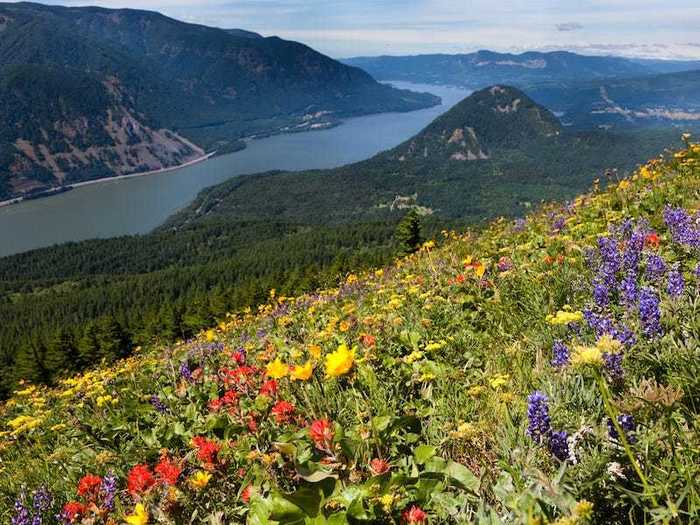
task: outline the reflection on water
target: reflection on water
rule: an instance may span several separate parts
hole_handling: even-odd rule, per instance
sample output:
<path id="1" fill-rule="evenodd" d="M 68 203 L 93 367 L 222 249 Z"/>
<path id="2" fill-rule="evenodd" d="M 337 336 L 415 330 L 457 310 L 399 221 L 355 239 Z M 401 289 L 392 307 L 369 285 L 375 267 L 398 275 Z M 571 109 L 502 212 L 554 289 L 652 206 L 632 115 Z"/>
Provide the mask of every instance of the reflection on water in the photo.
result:
<path id="1" fill-rule="evenodd" d="M 380 114 L 350 119 L 333 129 L 287 135 L 280 135 L 250 142 L 245 150 L 171 172 L 87 186 L 56 196 L 27 202 L 0 209 L 0 256 L 63 242 L 148 232 L 162 223 L 170 215 L 188 204 L 204 188 L 238 175 L 282 169 L 297 170 L 334 167 L 367 158 L 378 152 L 395 146 L 413 135 L 469 93 L 457 88 L 396 82 L 396 86 L 433 93 L 443 98 L 443 105 L 409 113 Z"/>

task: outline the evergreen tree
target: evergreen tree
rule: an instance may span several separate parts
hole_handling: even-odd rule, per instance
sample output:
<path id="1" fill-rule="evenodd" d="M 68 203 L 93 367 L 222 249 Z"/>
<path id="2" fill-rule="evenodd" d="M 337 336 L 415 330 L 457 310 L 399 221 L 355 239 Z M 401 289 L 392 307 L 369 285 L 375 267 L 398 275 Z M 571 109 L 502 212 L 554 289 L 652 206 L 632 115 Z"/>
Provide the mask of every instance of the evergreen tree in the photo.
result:
<path id="1" fill-rule="evenodd" d="M 403 218 L 397 226 L 395 235 L 399 244 L 399 248 L 402 254 L 410 254 L 416 252 L 419 248 L 422 242 L 421 223 L 420 216 L 415 209 L 411 209 Z"/>

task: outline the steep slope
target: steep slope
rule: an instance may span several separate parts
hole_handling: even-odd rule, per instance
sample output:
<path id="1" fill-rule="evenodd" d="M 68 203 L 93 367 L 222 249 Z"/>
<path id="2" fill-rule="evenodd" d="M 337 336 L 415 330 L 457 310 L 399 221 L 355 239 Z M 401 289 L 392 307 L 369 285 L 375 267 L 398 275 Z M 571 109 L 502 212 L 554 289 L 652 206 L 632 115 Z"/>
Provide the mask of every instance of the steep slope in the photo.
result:
<path id="1" fill-rule="evenodd" d="M 435 96 L 394 89 L 376 82 L 366 72 L 341 64 L 301 44 L 276 38 L 253 37 L 249 34 L 184 23 L 147 11 L 64 7 L 21 3 L 0 5 L 0 78 L 8 101 L 1 106 L 0 120 L 2 136 L 0 167 L 4 197 L 44 185 L 56 186 L 66 179 L 77 180 L 173 165 L 201 154 L 201 149 L 226 151 L 242 146 L 238 138 L 262 133 L 301 131 L 317 126 L 329 126 L 346 116 L 384 111 L 409 111 L 438 103 Z M 61 104 L 73 95 L 60 89 L 64 78 L 74 76 L 90 83 L 91 113 L 80 113 L 81 127 L 90 129 L 92 134 L 111 135 L 112 141 L 100 145 L 105 153 L 95 154 L 73 143 L 75 110 L 81 106 L 73 103 L 65 115 Z M 50 157 L 76 150 L 68 159 L 54 158 L 46 163 L 16 143 L 30 142 L 35 151 L 45 147 Z M 32 94 L 27 88 L 42 75 L 52 82 L 51 90 L 44 89 Z M 130 131 L 125 126 L 139 128 L 129 136 L 129 147 L 138 144 L 138 152 L 128 156 L 121 138 Z M 22 111 L 12 110 L 8 99 L 34 100 L 34 108 L 21 103 Z M 111 112 L 120 130 L 108 130 Z M 55 108 L 48 115 L 41 112 L 48 106 Z M 40 130 L 33 124 L 37 119 L 43 123 Z"/>
<path id="2" fill-rule="evenodd" d="M 344 63 L 362 68 L 378 80 L 396 80 L 457 85 L 478 89 L 489 85 L 501 83 L 522 86 L 537 82 L 584 80 L 599 78 L 628 77 L 654 73 L 652 66 L 617 57 L 587 56 L 564 51 L 548 52 L 527 52 L 520 54 L 499 53 L 486 50 L 482 50 L 474 53 L 449 55 L 445 54 L 409 56 L 395 56 L 361 57 L 345 59 Z"/>
<path id="3" fill-rule="evenodd" d="M 336 287 L 293 299 L 275 294 L 256 312 L 232 313 L 193 340 L 172 345 L 149 345 L 135 357 L 64 380 L 55 390 L 24 384 L 0 411 L 1 438 L 0 517 L 6 522 L 94 522 L 149 523 L 153 521 L 262 524 L 457 523 L 627 524 L 659 521 L 659 516 L 693 524 L 700 519 L 700 468 L 698 306 L 700 230 L 694 216 L 700 191 L 700 145 L 691 145 L 676 155 L 644 165 L 634 176 L 561 205 L 549 205 L 519 221 L 497 220 L 481 233 L 447 233 L 443 243 L 427 242 L 418 253 L 377 271 L 347 275 Z"/>

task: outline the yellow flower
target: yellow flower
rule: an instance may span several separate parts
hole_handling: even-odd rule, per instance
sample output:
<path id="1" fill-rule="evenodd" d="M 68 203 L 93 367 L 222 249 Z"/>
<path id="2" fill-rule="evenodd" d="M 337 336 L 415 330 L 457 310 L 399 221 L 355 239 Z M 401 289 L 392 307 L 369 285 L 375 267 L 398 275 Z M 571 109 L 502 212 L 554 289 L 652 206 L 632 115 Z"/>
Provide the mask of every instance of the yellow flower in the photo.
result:
<path id="1" fill-rule="evenodd" d="M 130 515 L 126 516 L 125 521 L 130 525 L 145 525 L 149 522 L 149 517 L 148 513 L 146 509 L 142 503 L 138 503 L 134 509 L 134 513 Z"/>
<path id="2" fill-rule="evenodd" d="M 336 351 L 331 353 L 326 356 L 325 367 L 327 377 L 338 377 L 349 372 L 353 365 L 355 354 L 355 349 L 349 350 L 346 344 L 341 344 Z"/>
<path id="3" fill-rule="evenodd" d="M 480 385 L 477 385 L 470 387 L 467 392 L 468 395 L 472 397 L 478 397 L 483 392 L 484 388 L 484 387 Z"/>
<path id="4" fill-rule="evenodd" d="M 554 315 L 548 315 L 547 320 L 550 324 L 555 325 L 566 325 L 572 323 L 579 322 L 583 320 L 583 313 L 579 311 L 572 311 L 568 308 L 565 307 L 564 309 L 559 311 Z"/>
<path id="5" fill-rule="evenodd" d="M 308 347 L 308 351 L 311 356 L 315 359 L 319 359 L 321 355 L 321 347 L 317 345 L 313 344 Z"/>
<path id="6" fill-rule="evenodd" d="M 284 377 L 288 374 L 289 370 L 288 366 L 281 362 L 280 358 L 276 358 L 275 360 L 269 363 L 266 367 L 266 375 L 275 379 L 279 379 Z"/>
<path id="7" fill-rule="evenodd" d="M 578 518 L 583 520 L 587 520 L 591 519 L 593 511 L 593 503 L 586 500 L 582 500 L 577 502 L 573 510 L 573 514 Z"/>
<path id="8" fill-rule="evenodd" d="M 205 336 L 207 342 L 212 342 L 215 340 L 216 336 L 216 332 L 212 329 L 206 331 Z"/>
<path id="9" fill-rule="evenodd" d="M 423 358 L 424 354 L 420 351 L 413 351 L 412 353 L 407 356 L 403 357 L 403 361 L 408 364 L 411 364 Z"/>
<path id="10" fill-rule="evenodd" d="M 341 332 L 346 332 L 349 330 L 350 326 L 350 324 L 346 321 L 342 321 L 339 326 L 340 333 Z"/>
<path id="11" fill-rule="evenodd" d="M 198 471 L 190 477 L 188 481 L 191 486 L 196 490 L 200 490 L 207 486 L 213 474 L 206 472 L 202 471 Z"/>
<path id="12" fill-rule="evenodd" d="M 622 344 L 620 341 L 613 339 L 608 333 L 598 340 L 595 346 L 603 352 L 612 354 L 617 353 L 622 350 Z"/>
<path id="13" fill-rule="evenodd" d="M 600 348 L 593 346 L 595 347 L 576 346 L 572 355 L 571 360 L 572 365 L 580 367 L 589 365 L 598 367 L 603 365 L 603 353 Z"/>
<path id="14" fill-rule="evenodd" d="M 488 380 L 492 388 L 497 389 L 506 384 L 509 379 L 509 375 L 505 374 L 497 374 Z"/>
<path id="15" fill-rule="evenodd" d="M 628 180 L 626 179 L 619 182 L 618 187 L 621 190 L 625 190 L 629 188 L 631 184 L 632 183 Z"/>
<path id="16" fill-rule="evenodd" d="M 393 507 L 394 503 L 397 499 L 395 495 L 391 494 L 386 494 L 378 498 L 385 512 L 390 512 Z"/>
<path id="17" fill-rule="evenodd" d="M 306 381 L 311 378 L 313 371 L 313 366 L 311 361 L 307 361 L 304 365 L 298 366 L 300 365 L 295 366 L 291 371 L 290 375 L 293 380 L 299 380 Z"/>

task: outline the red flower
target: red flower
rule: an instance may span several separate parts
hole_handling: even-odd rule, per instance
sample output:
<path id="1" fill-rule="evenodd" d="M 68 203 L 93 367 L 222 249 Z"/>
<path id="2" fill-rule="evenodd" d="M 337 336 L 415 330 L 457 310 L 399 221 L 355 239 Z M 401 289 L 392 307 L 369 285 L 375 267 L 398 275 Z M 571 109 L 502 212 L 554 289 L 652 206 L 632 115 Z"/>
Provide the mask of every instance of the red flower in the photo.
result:
<path id="1" fill-rule="evenodd" d="M 133 467 L 129 473 L 127 479 L 127 486 L 130 493 L 135 496 L 146 491 L 154 485 L 156 481 L 149 467 L 144 464 L 140 464 Z"/>
<path id="2" fill-rule="evenodd" d="M 362 344 L 366 347 L 374 347 L 376 344 L 376 340 L 375 336 L 369 334 L 366 334 L 362 335 L 361 340 Z"/>
<path id="3" fill-rule="evenodd" d="M 276 395 L 278 388 L 276 380 L 268 380 L 263 383 L 260 390 L 260 395 L 265 395 L 269 397 L 273 397 Z"/>
<path id="4" fill-rule="evenodd" d="M 211 464 L 215 463 L 217 459 L 217 455 L 220 449 L 220 445 L 202 436 L 197 436 L 192 439 L 192 444 L 198 449 L 197 458 L 204 463 Z"/>
<path id="5" fill-rule="evenodd" d="M 463 283 L 464 283 L 466 278 L 465 277 L 463 274 L 458 274 L 455 279 L 456 283 L 462 284 Z"/>
<path id="6" fill-rule="evenodd" d="M 382 459 L 376 458 L 371 460 L 369 465 L 371 470 L 374 475 L 380 475 L 386 472 L 390 469 L 390 464 L 386 461 Z"/>
<path id="7" fill-rule="evenodd" d="M 78 518 L 86 512 L 87 508 L 84 504 L 74 501 L 70 501 L 64 505 L 62 514 L 64 519 L 70 523 L 74 523 Z"/>
<path id="8" fill-rule="evenodd" d="M 236 391 L 232 390 L 228 390 L 223 396 L 214 400 L 210 401 L 209 405 L 209 409 L 213 411 L 217 411 L 223 407 L 230 407 L 236 404 L 238 400 L 238 395 Z"/>
<path id="9" fill-rule="evenodd" d="M 314 442 L 317 448 L 322 449 L 327 449 L 331 445 L 334 435 L 332 423 L 326 419 L 322 419 L 320 420 L 315 420 L 311 425 L 309 432 L 310 437 Z"/>
<path id="10" fill-rule="evenodd" d="M 257 421 L 254 416 L 249 416 L 248 420 L 247 421 L 247 426 L 249 431 L 255 433 L 258 429 L 258 425 Z"/>
<path id="11" fill-rule="evenodd" d="M 88 474 L 81 478 L 78 484 L 77 491 L 78 495 L 87 497 L 91 499 L 97 496 L 99 492 L 102 482 L 102 478 L 99 476 L 91 474 Z"/>
<path id="12" fill-rule="evenodd" d="M 163 484 L 172 486 L 176 485 L 183 468 L 180 467 L 168 457 L 164 455 L 161 459 L 159 463 L 155 466 L 154 470 L 158 475 L 159 481 Z"/>
<path id="13" fill-rule="evenodd" d="M 660 239 L 657 233 L 653 232 L 653 233 L 648 234 L 645 238 L 644 244 L 653 248 L 658 248 L 660 243 Z"/>
<path id="14" fill-rule="evenodd" d="M 250 498 L 254 493 L 254 487 L 251 485 L 247 485 L 244 489 L 241 494 L 241 498 L 244 503 L 248 504 Z"/>
<path id="15" fill-rule="evenodd" d="M 402 513 L 402 518 L 404 522 L 409 524 L 424 523 L 427 518 L 427 514 L 419 507 L 414 505 L 407 509 Z"/>
<path id="16" fill-rule="evenodd" d="M 293 405 L 286 401 L 278 401 L 271 410 L 271 414 L 273 414 L 277 423 L 279 424 L 287 422 L 291 417 L 295 410 Z"/>

